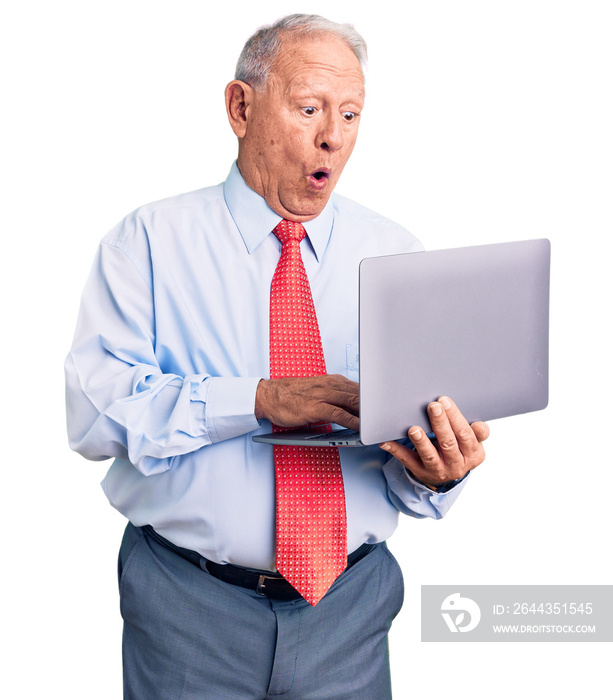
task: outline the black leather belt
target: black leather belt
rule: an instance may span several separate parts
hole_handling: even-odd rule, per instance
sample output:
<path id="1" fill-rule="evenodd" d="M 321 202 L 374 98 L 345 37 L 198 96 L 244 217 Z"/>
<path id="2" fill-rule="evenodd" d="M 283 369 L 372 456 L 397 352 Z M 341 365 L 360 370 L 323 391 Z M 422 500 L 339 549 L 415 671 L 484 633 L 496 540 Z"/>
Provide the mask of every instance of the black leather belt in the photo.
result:
<path id="1" fill-rule="evenodd" d="M 151 526 L 147 525 L 142 528 L 146 533 L 163 546 L 173 551 L 216 578 L 224 582 L 251 590 L 261 595 L 277 600 L 293 600 L 301 597 L 299 593 L 279 574 L 267 571 L 239 567 L 229 564 L 222 565 L 208 560 L 194 551 L 179 547 L 170 542 L 157 533 Z M 347 569 L 354 565 L 377 546 L 370 544 L 364 544 L 349 555 Z"/>

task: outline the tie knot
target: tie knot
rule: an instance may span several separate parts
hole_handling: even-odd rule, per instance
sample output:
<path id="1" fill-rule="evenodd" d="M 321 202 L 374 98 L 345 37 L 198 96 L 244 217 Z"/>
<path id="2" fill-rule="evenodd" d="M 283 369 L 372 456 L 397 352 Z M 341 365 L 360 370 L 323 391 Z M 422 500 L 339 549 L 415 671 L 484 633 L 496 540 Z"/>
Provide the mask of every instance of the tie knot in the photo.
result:
<path id="1" fill-rule="evenodd" d="M 306 232 L 301 223 L 287 220 L 283 220 L 274 228 L 273 232 L 281 242 L 283 244 L 291 240 L 302 241 L 306 235 Z"/>

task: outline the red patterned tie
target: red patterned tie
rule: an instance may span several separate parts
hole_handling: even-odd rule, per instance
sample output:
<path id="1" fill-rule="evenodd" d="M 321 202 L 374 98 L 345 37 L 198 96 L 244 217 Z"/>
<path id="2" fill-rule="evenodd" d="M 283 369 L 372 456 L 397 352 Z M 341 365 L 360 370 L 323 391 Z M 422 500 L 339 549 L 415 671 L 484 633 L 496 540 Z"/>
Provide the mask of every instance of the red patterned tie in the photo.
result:
<path id="1" fill-rule="evenodd" d="M 278 570 L 311 605 L 316 605 L 347 565 L 347 539 L 344 491 L 338 447 L 305 447 L 274 445 L 277 498 L 276 564 Z M 307 233 L 300 223 L 283 220 L 273 231 L 282 243 L 282 252 L 271 284 L 270 329 L 270 352 L 271 378 L 316 376 L 327 373 L 318 325 L 309 283 L 300 253 L 300 243 Z M 274 425 L 273 430 L 282 430 Z"/>

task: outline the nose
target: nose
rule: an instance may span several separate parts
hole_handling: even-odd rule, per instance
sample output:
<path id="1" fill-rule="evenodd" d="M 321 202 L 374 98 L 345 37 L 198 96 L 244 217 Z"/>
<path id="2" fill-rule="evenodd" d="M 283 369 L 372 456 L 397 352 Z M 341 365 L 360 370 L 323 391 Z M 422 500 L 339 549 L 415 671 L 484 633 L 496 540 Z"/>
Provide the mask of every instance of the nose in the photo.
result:
<path id="1" fill-rule="evenodd" d="M 317 147 L 327 151 L 335 151 L 341 148 L 344 143 L 344 136 L 341 122 L 342 116 L 329 115 L 322 124 L 317 136 Z"/>

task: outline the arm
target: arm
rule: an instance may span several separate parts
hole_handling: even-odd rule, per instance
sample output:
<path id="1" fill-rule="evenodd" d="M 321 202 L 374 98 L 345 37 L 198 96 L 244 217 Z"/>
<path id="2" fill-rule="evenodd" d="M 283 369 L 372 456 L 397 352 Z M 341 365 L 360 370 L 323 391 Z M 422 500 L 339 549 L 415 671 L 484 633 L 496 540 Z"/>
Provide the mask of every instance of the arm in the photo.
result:
<path id="1" fill-rule="evenodd" d="M 106 238 L 100 248 L 83 295 L 75 338 L 66 362 L 68 434 L 71 447 L 88 459 L 119 458 L 129 460 L 143 475 L 156 474 L 171 468 L 175 457 L 256 430 L 262 417 L 282 426 L 297 426 L 320 421 L 329 421 L 357 428 L 358 385 L 339 375 L 268 380 L 257 377 L 216 376 L 200 371 L 206 367 L 198 357 L 198 344 L 214 341 L 214 326 L 201 334 L 193 334 L 193 320 L 185 315 L 172 314 L 173 334 L 168 333 L 168 307 L 163 318 L 158 309 L 167 302 L 166 290 L 154 289 L 152 269 L 144 262 L 150 258 L 141 238 L 132 242 L 136 252 L 122 241 Z M 193 373 L 181 371 L 188 366 Z"/>
<path id="2" fill-rule="evenodd" d="M 137 254 L 115 241 L 107 241 L 101 245 L 83 295 L 77 328 L 72 348 L 66 362 L 68 434 L 71 447 L 89 459 L 119 458 L 128 460 L 144 474 L 155 474 L 169 469 L 175 456 L 192 452 L 214 442 L 244 434 L 259 427 L 253 412 L 258 378 L 214 377 L 205 372 L 182 375 L 166 348 L 158 346 L 152 271 L 141 261 L 148 260 L 145 250 L 139 250 Z"/>

